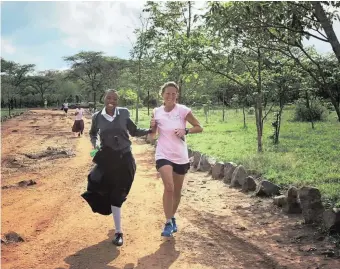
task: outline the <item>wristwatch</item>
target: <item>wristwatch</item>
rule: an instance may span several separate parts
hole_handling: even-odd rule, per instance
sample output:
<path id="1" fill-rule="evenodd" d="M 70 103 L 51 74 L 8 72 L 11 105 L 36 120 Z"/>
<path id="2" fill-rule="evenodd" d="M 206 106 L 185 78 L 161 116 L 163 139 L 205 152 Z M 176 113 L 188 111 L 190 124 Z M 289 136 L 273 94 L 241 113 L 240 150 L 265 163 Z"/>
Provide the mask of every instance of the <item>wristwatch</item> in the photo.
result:
<path id="1" fill-rule="evenodd" d="M 189 132 L 189 128 L 185 128 L 185 134 L 186 136 Z"/>

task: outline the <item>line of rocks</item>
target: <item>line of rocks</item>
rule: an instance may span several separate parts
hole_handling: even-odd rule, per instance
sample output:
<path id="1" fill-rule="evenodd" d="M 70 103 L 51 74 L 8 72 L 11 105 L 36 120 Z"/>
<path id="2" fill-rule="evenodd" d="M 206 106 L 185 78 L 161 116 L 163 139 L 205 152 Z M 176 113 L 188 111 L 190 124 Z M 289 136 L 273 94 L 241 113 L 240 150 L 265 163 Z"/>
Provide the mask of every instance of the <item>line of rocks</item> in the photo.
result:
<path id="1" fill-rule="evenodd" d="M 272 197 L 275 205 L 282 208 L 282 211 L 287 214 L 302 214 L 306 224 L 316 224 L 325 228 L 331 233 L 340 233 L 340 208 L 325 209 L 322 203 L 320 191 L 317 188 L 306 186 L 299 188 L 292 186 L 283 195 L 280 186 L 262 178 L 256 171 L 247 171 L 242 165 L 238 165 L 232 162 L 220 162 L 205 154 L 188 149 L 188 153 L 190 160 L 191 167 L 198 171 L 207 172 L 216 180 L 221 180 L 232 188 L 240 188 L 243 193 L 253 192 L 253 196 L 264 197 Z M 157 142 L 146 139 L 146 142 L 156 146 Z"/>
<path id="2" fill-rule="evenodd" d="M 316 188 L 308 186 L 298 188 L 291 186 L 285 194 L 281 194 L 281 187 L 256 175 L 256 171 L 247 171 L 242 165 L 238 165 L 232 162 L 217 162 L 215 159 L 208 156 L 197 151 L 193 151 L 189 149 L 188 151 L 192 167 L 198 171 L 211 173 L 212 179 L 221 180 L 232 188 L 240 188 L 243 193 L 254 192 L 252 196 L 267 197 L 273 197 L 273 201 L 275 205 L 282 207 L 282 211 L 287 214 L 302 214 L 306 224 L 310 224 L 315 223 L 324 227 L 331 232 L 340 232 L 340 208 L 325 209 L 322 203 L 320 191 Z"/>

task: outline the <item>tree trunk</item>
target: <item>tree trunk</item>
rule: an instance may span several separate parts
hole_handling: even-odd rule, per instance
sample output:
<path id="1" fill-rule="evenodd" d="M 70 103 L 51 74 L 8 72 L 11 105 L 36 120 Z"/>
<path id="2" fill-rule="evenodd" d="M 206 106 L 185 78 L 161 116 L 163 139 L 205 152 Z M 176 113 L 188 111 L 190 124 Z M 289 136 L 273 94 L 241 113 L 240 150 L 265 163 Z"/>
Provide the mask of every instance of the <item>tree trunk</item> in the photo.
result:
<path id="1" fill-rule="evenodd" d="M 245 111 L 245 107 L 243 104 L 243 116 L 244 130 L 247 126 L 246 125 L 246 120 Z"/>
<path id="2" fill-rule="evenodd" d="M 96 110 L 96 92 L 97 91 L 93 90 L 93 95 L 94 109 L 94 113 Z"/>
<path id="3" fill-rule="evenodd" d="M 178 93 L 178 98 L 177 102 L 180 103 L 181 103 L 182 99 L 182 91 L 183 79 L 181 74 L 180 77 L 178 84 L 179 88 Z"/>
<path id="4" fill-rule="evenodd" d="M 224 98 L 224 92 L 223 90 L 222 100 L 223 98 L 222 105 L 222 115 L 223 113 L 222 118 L 223 123 L 225 120 L 225 113 Z"/>
<path id="5" fill-rule="evenodd" d="M 340 121 L 340 109 L 339 105 L 335 99 L 331 97 L 330 99 L 333 106 L 334 106 L 338 119 L 339 123 Z"/>
<path id="6" fill-rule="evenodd" d="M 306 106 L 309 112 L 311 125 L 312 125 L 312 129 L 314 129 L 315 128 L 313 119 L 311 111 L 310 100 L 309 95 L 307 90 L 306 93 Z"/>
<path id="7" fill-rule="evenodd" d="M 44 105 L 44 94 L 41 90 L 40 96 L 41 94 L 41 103 L 43 107 Z"/>
<path id="8" fill-rule="evenodd" d="M 138 65 L 138 86 L 137 93 L 136 110 L 136 116 L 135 123 L 138 124 L 138 119 L 139 121 L 138 116 L 139 116 L 138 109 L 140 96 L 141 80 L 141 58 L 139 58 Z"/>
<path id="9" fill-rule="evenodd" d="M 147 103 L 148 113 L 148 117 L 150 115 L 149 111 L 150 107 L 150 97 L 149 90 L 148 88 L 147 95 Z"/>
<path id="10" fill-rule="evenodd" d="M 256 109 L 257 111 L 255 112 L 256 116 L 257 136 L 258 148 L 258 152 L 262 152 L 263 151 L 262 144 L 262 136 L 263 132 L 262 117 L 263 112 L 262 109 L 262 89 L 261 70 L 261 52 L 259 48 L 258 49 L 258 75 L 257 92 Z"/>
<path id="11" fill-rule="evenodd" d="M 337 58 L 339 63 L 340 63 L 340 44 L 334 31 L 332 24 L 328 18 L 322 6 L 320 1 L 313 1 L 311 2 L 313 6 L 315 11 L 315 15 L 317 19 L 321 24 L 325 32 L 335 54 Z"/>

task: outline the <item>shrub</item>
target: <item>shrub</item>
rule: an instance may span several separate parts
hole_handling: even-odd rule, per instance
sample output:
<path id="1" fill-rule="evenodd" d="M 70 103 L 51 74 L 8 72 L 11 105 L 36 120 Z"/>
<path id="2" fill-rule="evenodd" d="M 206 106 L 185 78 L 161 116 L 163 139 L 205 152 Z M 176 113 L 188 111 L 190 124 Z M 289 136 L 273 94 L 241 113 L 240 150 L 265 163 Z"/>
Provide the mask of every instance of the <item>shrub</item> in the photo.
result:
<path id="1" fill-rule="evenodd" d="M 299 99 L 296 104 L 295 111 L 294 120 L 297 121 L 309 121 L 307 122 L 314 121 L 325 121 L 327 117 L 328 113 L 328 109 L 324 107 L 321 101 L 317 99 L 312 101 L 311 102 L 310 108 L 307 108 L 306 103 L 304 99 Z"/>
<path id="2" fill-rule="evenodd" d="M 250 107 L 248 110 L 248 114 L 250 115 L 254 115 L 255 113 L 255 108 L 254 107 Z"/>

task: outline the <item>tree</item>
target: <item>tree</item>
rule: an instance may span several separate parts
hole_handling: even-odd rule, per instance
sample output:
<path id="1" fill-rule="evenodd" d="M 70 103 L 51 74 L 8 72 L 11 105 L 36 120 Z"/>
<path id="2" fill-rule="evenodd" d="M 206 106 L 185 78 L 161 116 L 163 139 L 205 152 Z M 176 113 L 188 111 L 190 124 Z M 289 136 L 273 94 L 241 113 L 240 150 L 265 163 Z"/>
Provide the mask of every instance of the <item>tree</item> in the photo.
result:
<path id="1" fill-rule="evenodd" d="M 142 60 L 146 52 L 147 44 L 147 39 L 146 32 L 148 31 L 148 27 L 149 19 L 144 19 L 141 15 L 140 18 L 141 25 L 140 29 L 136 29 L 134 33 L 137 35 L 137 41 L 132 50 L 131 53 L 132 58 L 133 58 L 137 59 L 138 65 L 138 80 L 137 84 L 138 86 L 137 90 L 136 111 L 136 117 L 135 121 L 137 125 L 139 118 L 138 120 L 139 113 L 138 115 L 139 102 L 141 94 L 141 83 L 142 73 L 141 75 L 142 69 Z M 148 106 L 148 116 L 149 114 L 149 104 Z M 148 97 L 149 95 L 149 88 L 148 90 Z"/>
<path id="2" fill-rule="evenodd" d="M 28 84 L 36 90 L 40 95 L 41 101 L 41 105 L 43 105 L 45 98 L 45 93 L 53 87 L 51 86 L 55 83 L 54 76 L 55 73 L 52 71 L 42 71 L 44 72 L 39 72 L 38 75 L 32 76 L 29 78 L 29 82 Z"/>
<path id="3" fill-rule="evenodd" d="M 4 88 L 6 89 L 7 93 L 8 103 L 14 94 L 18 93 L 20 97 L 20 105 L 21 103 L 21 97 L 22 89 L 24 88 L 23 85 L 27 80 L 27 75 L 33 72 L 35 65 L 33 64 L 29 64 L 21 65 L 12 61 L 6 61 L 5 59 L 1 58 L 1 84 L 6 86 L 2 88 L 5 93 Z M 9 104 L 9 115 L 10 113 L 11 107 Z"/>
<path id="4" fill-rule="evenodd" d="M 69 78 L 78 79 L 82 80 L 89 89 L 92 94 L 95 109 L 96 108 L 97 96 L 103 88 L 107 78 L 108 78 L 108 66 L 103 55 L 103 52 L 86 51 L 82 51 L 76 55 L 64 57 L 64 60 L 70 64 L 71 64 L 71 69 L 69 73 Z"/>
<path id="5" fill-rule="evenodd" d="M 257 39 L 262 35 L 262 41 L 261 48 L 267 50 L 272 50 L 277 51 L 288 57 L 292 58 L 304 71 L 308 73 L 317 84 L 319 88 L 330 89 L 323 69 L 320 63 L 321 57 L 312 49 L 305 48 L 303 44 L 303 38 L 307 39 L 314 38 L 331 44 L 335 53 L 340 50 L 337 40 L 330 22 L 333 20 L 339 20 L 339 16 L 334 8 L 339 6 L 339 3 L 333 2 L 323 2 L 322 7 L 320 3 L 304 2 L 249 2 L 219 3 L 214 2 L 211 6 L 210 11 L 206 16 L 208 20 L 218 20 L 222 28 L 235 29 L 237 34 L 233 38 L 251 41 Z M 330 99 L 336 110 L 340 121 L 339 107 L 336 105 L 336 101 L 329 91 Z M 329 8 L 327 12 L 322 8 L 327 5 L 333 9 Z M 323 26 L 325 31 L 328 32 L 329 37 L 322 32 Z M 302 58 L 307 59 L 302 62 Z M 318 8 L 317 12 L 314 8 Z"/>
<path id="6" fill-rule="evenodd" d="M 150 27 L 145 33 L 145 40 L 148 45 L 147 50 L 149 55 L 158 60 L 171 67 L 167 75 L 171 77 L 179 84 L 179 101 L 181 101 L 183 93 L 183 86 L 185 78 L 188 74 L 188 66 L 193 60 L 192 55 L 196 53 L 191 47 L 191 43 L 195 36 L 198 15 L 194 11 L 194 4 L 192 1 L 180 2 L 171 1 L 163 2 L 154 2 L 148 1 L 143 11 L 147 14 L 150 19 Z"/>

